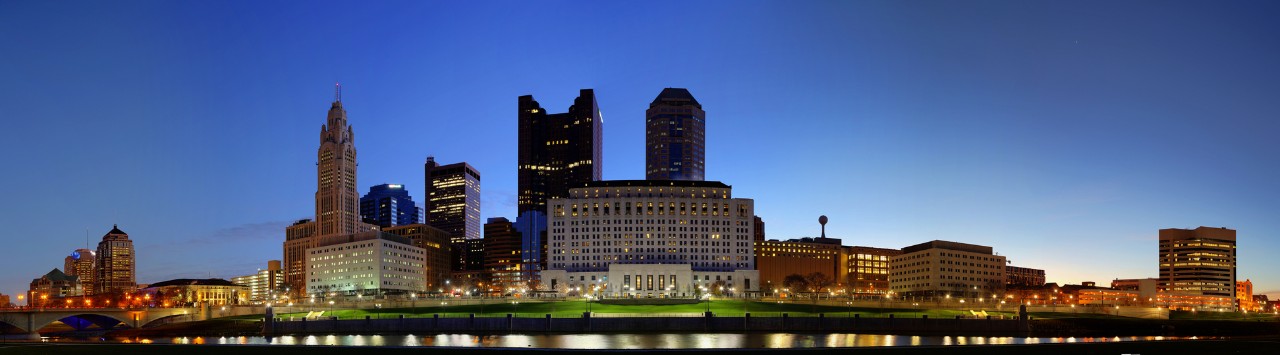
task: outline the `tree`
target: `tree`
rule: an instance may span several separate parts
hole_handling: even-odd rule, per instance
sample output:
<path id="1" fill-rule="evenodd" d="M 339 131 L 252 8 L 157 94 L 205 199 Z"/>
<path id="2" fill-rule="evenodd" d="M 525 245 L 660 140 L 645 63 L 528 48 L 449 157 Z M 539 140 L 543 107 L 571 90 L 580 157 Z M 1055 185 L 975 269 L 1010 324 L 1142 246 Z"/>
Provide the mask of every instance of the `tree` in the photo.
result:
<path id="1" fill-rule="evenodd" d="M 724 291 L 726 284 L 724 281 L 717 280 L 709 286 L 709 292 L 713 295 L 718 297 L 722 295 Z"/>
<path id="2" fill-rule="evenodd" d="M 809 282 L 803 275 L 797 274 L 792 274 L 785 277 L 783 281 L 783 286 L 790 290 L 792 292 L 803 292 L 809 289 Z"/>
<path id="3" fill-rule="evenodd" d="M 820 272 L 814 272 L 804 276 L 809 288 L 809 292 L 823 292 L 825 288 L 833 284 L 833 280 L 825 274 Z"/>

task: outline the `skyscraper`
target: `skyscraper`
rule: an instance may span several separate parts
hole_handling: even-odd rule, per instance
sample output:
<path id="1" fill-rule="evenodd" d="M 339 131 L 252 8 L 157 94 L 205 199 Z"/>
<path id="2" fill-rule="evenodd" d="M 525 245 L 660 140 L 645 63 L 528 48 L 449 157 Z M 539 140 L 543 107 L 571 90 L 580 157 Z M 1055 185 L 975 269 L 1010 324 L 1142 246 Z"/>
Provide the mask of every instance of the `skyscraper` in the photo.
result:
<path id="1" fill-rule="evenodd" d="M 356 186 L 356 150 L 354 146 L 354 136 L 352 127 L 347 123 L 347 116 L 339 95 L 332 104 L 327 116 L 327 124 L 321 126 L 317 165 L 318 173 L 315 212 L 319 235 L 348 234 L 356 234 L 360 222 L 359 197 Z"/>
<path id="2" fill-rule="evenodd" d="M 83 289 L 86 294 L 92 295 L 94 288 L 93 286 L 95 258 L 94 251 L 82 248 L 74 251 L 68 256 L 64 258 L 64 270 L 67 275 L 77 277 Z"/>
<path id="3" fill-rule="evenodd" d="M 528 211 L 538 211 L 546 214 L 547 199 L 558 197 L 568 197 L 569 187 L 578 187 L 587 182 L 600 180 L 602 175 L 602 118 L 592 89 L 582 89 L 567 113 L 548 114 L 531 95 L 519 96 L 518 101 L 519 146 L 518 167 L 518 214 Z"/>
<path id="4" fill-rule="evenodd" d="M 452 270 L 467 270 L 467 248 L 465 244 L 467 240 L 479 240 L 481 236 L 480 209 L 480 175 L 475 168 L 464 162 L 445 165 L 440 165 L 435 162 L 434 157 L 428 157 L 424 167 L 424 172 L 426 187 L 427 225 L 450 232 L 453 258 Z M 481 261 L 470 262 L 479 265 Z"/>
<path id="5" fill-rule="evenodd" d="M 1159 234 L 1159 283 L 1158 288 L 1170 293 L 1235 297 L 1236 285 L 1236 231 L 1231 229 L 1207 227 L 1202 226 L 1193 230 L 1181 229 L 1160 229 Z"/>
<path id="6" fill-rule="evenodd" d="M 420 210 L 402 184 L 382 184 L 370 187 L 369 192 L 359 200 L 362 219 L 366 223 L 377 225 L 384 228 L 419 223 Z"/>
<path id="7" fill-rule="evenodd" d="M 579 187 L 588 182 L 601 180 L 602 176 L 602 141 L 603 120 L 592 89 L 582 89 L 567 113 L 548 114 L 530 94 L 518 97 L 519 154 L 518 159 L 518 210 L 516 228 L 521 234 L 522 267 L 527 271 L 536 271 L 546 268 L 547 200 L 556 197 L 568 197 L 570 187 Z"/>
<path id="8" fill-rule="evenodd" d="M 316 245 L 316 237 L 332 235 L 347 235 L 376 229 L 376 226 L 361 222 L 359 196 L 356 186 L 356 154 L 353 129 L 347 122 L 347 115 L 341 101 L 339 85 L 334 100 L 329 109 L 326 124 L 322 125 L 320 133 L 320 144 L 317 154 L 317 191 L 315 195 L 315 220 L 298 220 L 286 229 L 286 240 L 284 244 L 284 263 L 286 288 L 296 295 L 306 290 L 306 250 Z"/>
<path id="9" fill-rule="evenodd" d="M 654 99 L 646 113 L 646 180 L 704 180 L 705 160 L 705 113 L 701 106 L 688 90 L 681 88 L 666 88 Z"/>
<path id="10" fill-rule="evenodd" d="M 113 229 L 104 236 L 97 246 L 95 263 L 94 294 L 107 294 L 133 291 L 136 286 L 136 274 L 135 255 L 132 242 L 127 234 L 113 225 Z"/>

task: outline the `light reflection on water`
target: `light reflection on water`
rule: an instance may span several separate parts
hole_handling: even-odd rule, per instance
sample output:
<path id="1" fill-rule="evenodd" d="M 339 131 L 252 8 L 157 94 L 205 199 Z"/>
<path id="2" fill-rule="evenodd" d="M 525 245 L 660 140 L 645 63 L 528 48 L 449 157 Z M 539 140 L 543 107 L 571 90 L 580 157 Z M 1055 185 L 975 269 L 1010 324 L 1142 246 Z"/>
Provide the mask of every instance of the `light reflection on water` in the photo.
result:
<path id="1" fill-rule="evenodd" d="M 113 341 L 131 343 L 136 342 L 186 344 L 365 346 L 427 347 L 431 346 L 448 347 L 596 349 L 778 348 L 821 348 L 911 346 L 964 346 L 1022 344 L 1091 343 L 1137 341 L 1160 341 L 1180 338 L 1159 336 L 1101 337 L 1059 337 L 1041 338 L 1019 337 L 941 336 L 897 336 L 893 335 L 836 333 L 832 334 L 763 333 L 749 334 L 725 333 L 674 334 L 514 334 L 492 335 L 448 334 L 426 335 L 323 335 L 263 337 L 257 336 L 221 337 L 129 338 L 114 339 Z M 1197 336 L 1181 339 L 1199 339 Z"/>

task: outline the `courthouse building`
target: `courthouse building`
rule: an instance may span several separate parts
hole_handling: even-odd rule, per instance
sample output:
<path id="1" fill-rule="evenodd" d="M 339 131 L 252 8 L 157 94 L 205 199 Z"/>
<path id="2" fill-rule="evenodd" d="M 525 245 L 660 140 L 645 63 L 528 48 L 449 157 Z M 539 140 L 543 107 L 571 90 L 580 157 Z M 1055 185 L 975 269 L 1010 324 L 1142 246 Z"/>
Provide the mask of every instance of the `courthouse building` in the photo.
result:
<path id="1" fill-rule="evenodd" d="M 614 297 L 691 297 L 705 290 L 735 294 L 760 290 L 759 272 L 755 270 L 753 251 L 754 215 L 752 199 L 732 198 L 730 186 L 720 182 L 703 181 L 620 180 L 588 182 L 581 187 L 570 189 L 568 198 L 553 198 L 548 203 L 548 269 L 542 273 L 542 285 L 557 291 L 570 288 L 595 289 L 596 294 Z"/>

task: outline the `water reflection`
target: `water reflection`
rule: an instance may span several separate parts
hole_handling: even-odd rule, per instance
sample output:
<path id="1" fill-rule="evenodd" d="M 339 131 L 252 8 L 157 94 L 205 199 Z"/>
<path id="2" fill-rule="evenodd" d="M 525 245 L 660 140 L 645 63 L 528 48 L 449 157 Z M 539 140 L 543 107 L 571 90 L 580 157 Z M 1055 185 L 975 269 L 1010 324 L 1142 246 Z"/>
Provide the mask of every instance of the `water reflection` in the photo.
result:
<path id="1" fill-rule="evenodd" d="M 831 334 L 760 333 L 747 334 L 733 333 L 659 334 L 647 333 L 643 334 L 515 334 L 495 335 L 441 334 L 421 336 L 411 335 L 344 335 L 259 337 L 255 336 L 223 337 L 125 338 L 111 339 L 123 343 L 145 343 L 251 345 L 284 345 L 433 347 L 535 348 L 586 349 L 665 349 L 768 348 L 775 349 L 798 348 L 887 347 L 898 346 L 969 346 L 1023 344 L 1115 342 L 1138 341 L 1159 341 L 1177 339 L 1203 339 L 1199 337 L 1130 336 L 1126 337 L 1063 337 L 1041 338 L 1020 337 L 908 336 L 839 333 Z M 76 341 L 73 339 L 59 339 L 53 341 Z"/>

